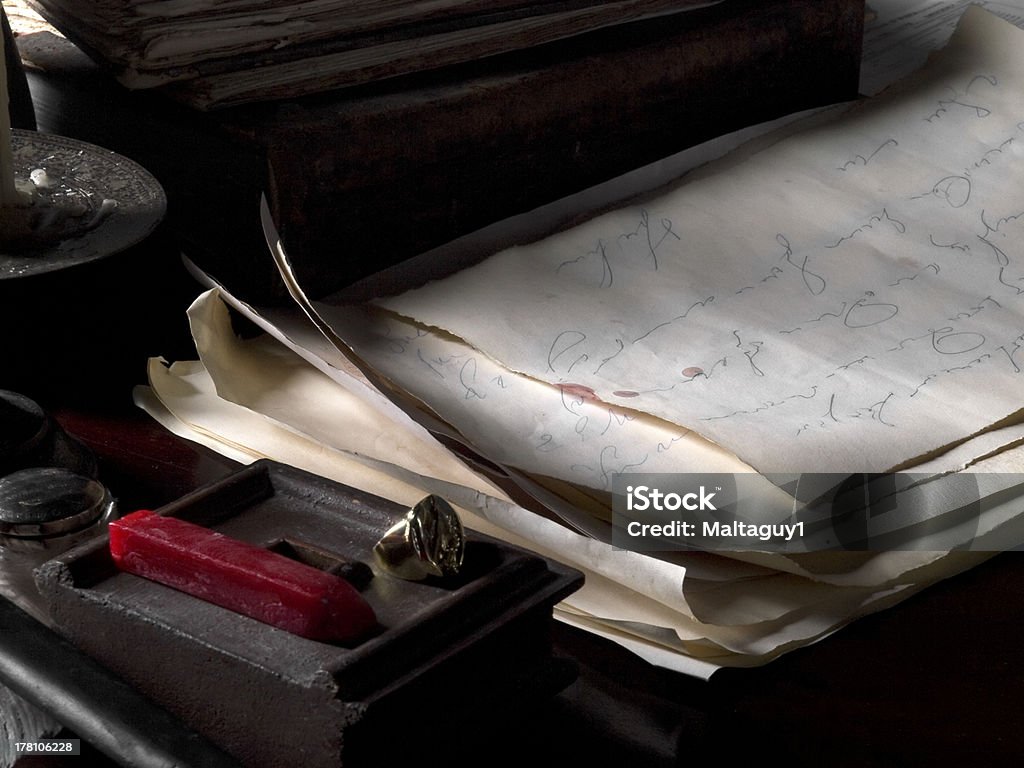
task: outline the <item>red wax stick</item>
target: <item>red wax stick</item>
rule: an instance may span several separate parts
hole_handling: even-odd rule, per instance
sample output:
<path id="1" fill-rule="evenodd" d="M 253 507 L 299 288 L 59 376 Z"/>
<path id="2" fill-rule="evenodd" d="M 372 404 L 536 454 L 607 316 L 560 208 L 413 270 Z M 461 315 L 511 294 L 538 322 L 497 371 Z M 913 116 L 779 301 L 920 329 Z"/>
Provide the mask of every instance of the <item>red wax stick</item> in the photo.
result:
<path id="1" fill-rule="evenodd" d="M 350 642 L 363 636 L 377 625 L 373 609 L 352 585 L 342 579 L 260 547 L 230 537 L 184 520 L 141 510 L 109 523 L 110 553 L 119 569 L 160 583 L 304 637 L 326 641 Z"/>

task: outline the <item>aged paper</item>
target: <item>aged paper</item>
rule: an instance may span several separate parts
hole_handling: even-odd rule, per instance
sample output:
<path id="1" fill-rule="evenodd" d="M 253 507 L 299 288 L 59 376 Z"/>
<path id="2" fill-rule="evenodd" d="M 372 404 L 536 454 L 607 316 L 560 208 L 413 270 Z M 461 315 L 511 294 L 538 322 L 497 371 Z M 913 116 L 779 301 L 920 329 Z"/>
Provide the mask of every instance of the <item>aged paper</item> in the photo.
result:
<path id="1" fill-rule="evenodd" d="M 635 640 L 656 638 L 662 647 L 720 664 L 745 666 L 762 663 L 785 649 L 810 642 L 861 612 L 887 606 L 894 595 L 906 595 L 925 582 L 901 578 L 887 584 L 833 587 L 789 574 L 747 569 L 717 583 L 693 583 L 686 568 L 662 562 L 588 539 L 499 499 L 379 462 L 372 462 L 312 439 L 274 419 L 217 398 L 212 381 L 201 363 L 178 363 L 169 367 L 154 359 L 150 366 L 151 389 L 138 388 L 135 401 L 172 430 L 244 461 L 270 457 L 409 504 L 426 492 L 438 492 L 453 500 L 470 527 L 581 568 L 587 576 L 586 586 L 559 605 L 559 615 L 586 616 Z M 700 572 L 700 554 L 693 558 Z M 954 562 L 939 569 L 959 568 Z M 301 398 L 301 388 L 292 393 Z"/>
<path id="2" fill-rule="evenodd" d="M 399 438 L 380 434 L 380 430 L 403 429 L 367 418 L 353 419 L 351 435 L 328 426 L 349 407 L 349 391 L 322 374 L 269 335 L 243 341 L 233 335 L 217 291 L 209 291 L 196 301 L 189 315 L 197 343 L 216 372 L 214 378 L 201 362 L 180 362 L 170 367 L 155 359 L 150 366 L 151 389 L 139 388 L 136 402 L 179 434 L 198 440 L 244 462 L 263 457 L 274 458 L 407 503 L 426 492 L 442 493 L 459 506 L 468 526 L 581 568 L 587 575 L 586 586 L 557 607 L 557 617 L 609 637 L 660 664 L 703 676 L 719 666 L 758 665 L 789 649 L 818 639 L 859 615 L 886 607 L 940 577 L 952 574 L 986 557 L 988 553 L 876 553 L 857 573 L 839 574 L 806 570 L 779 571 L 772 567 L 791 563 L 776 556 L 759 568 L 709 553 L 689 553 L 674 564 L 610 547 L 525 511 L 504 499 L 359 453 L 358 447 L 386 445 Z M 992 513 L 992 528 L 1018 518 L 1015 501 Z M 1000 469 L 1019 469 L 1021 448 L 999 453 Z M 279 392 L 268 398 L 260 394 L 260 383 L 273 381 Z M 218 397 L 218 391 L 249 401 L 247 407 Z M 296 326 L 285 326 L 284 339 L 300 335 Z M 992 460 L 977 463 L 980 471 L 991 471 Z"/>
<path id="3" fill-rule="evenodd" d="M 978 8 L 969 9 L 946 50 L 919 76 L 832 123 L 799 133 L 729 165 L 729 174 L 710 167 L 679 188 L 532 245 L 511 249 L 457 275 L 381 303 L 395 312 L 452 332 L 512 369 L 600 402 L 651 414 L 704 435 L 762 472 L 890 471 L 1020 414 L 1024 335 L 1024 32 Z"/>
<path id="4" fill-rule="evenodd" d="M 316 399 L 326 411 L 338 406 L 327 396 L 312 397 L 311 391 L 299 383 L 307 379 L 296 372 L 273 372 L 262 378 L 259 374 L 273 358 L 282 366 L 289 358 L 263 350 L 276 339 L 299 354 L 314 367 L 323 368 L 322 354 L 330 359 L 332 348 L 316 345 L 317 337 L 306 337 L 301 327 L 309 322 L 299 313 L 275 313 L 273 321 L 249 308 L 222 289 L 206 293 L 195 303 L 190 314 L 197 343 L 204 354 L 217 381 L 217 392 L 251 409 L 261 409 L 260 396 L 239 398 L 240 390 L 230 379 L 237 376 L 254 378 L 245 388 L 258 393 L 262 382 L 277 380 L 290 382 L 276 399 L 274 415 L 305 435 L 324 434 L 324 441 L 336 447 L 360 438 L 352 435 L 338 436 L 336 429 L 323 432 L 322 423 L 332 421 L 308 412 L 307 400 Z M 769 555 L 759 558 L 736 552 L 728 559 L 707 553 L 661 553 L 661 557 L 686 565 L 688 578 L 714 582 L 768 575 L 764 572 L 739 572 L 736 558 L 753 559 L 765 569 L 788 571 L 838 585 L 875 586 L 889 582 L 939 557 L 939 553 L 904 552 L 898 553 L 829 553 L 827 563 L 815 558 L 810 564 L 806 556 Z M 984 455 L 1019 438 L 1019 430 L 1008 429 L 970 440 L 960 452 L 929 463 L 929 471 L 937 476 L 963 469 L 965 456 L 975 457 Z M 450 377 L 449 390 L 430 400 L 430 406 L 451 422 L 465 428 L 469 421 L 462 408 L 475 409 L 480 402 L 463 397 L 456 377 Z M 401 353 L 388 353 L 382 374 L 402 384 L 416 381 L 424 367 L 414 345 L 403 343 Z M 267 331 L 270 337 L 242 342 L 232 336 L 217 297 L 221 297 Z M 498 431 L 511 446 L 517 442 L 516 432 L 497 415 L 497 420 L 487 420 L 485 408 L 476 432 Z M 348 392 L 337 369 L 327 369 L 344 394 Z M 306 338 L 307 347 L 298 347 L 293 339 Z M 470 430 L 467 434 L 473 440 L 487 438 Z M 371 336 L 380 332 L 369 322 L 367 330 Z M 506 370 L 503 375 L 513 380 L 521 378 Z M 422 337 L 411 327 L 407 329 L 409 336 Z M 637 422 L 629 422 L 625 430 L 637 429 Z M 567 521 L 571 525 L 583 512 L 578 509 L 576 516 Z M 380 438 L 372 437 L 365 444 L 372 445 Z M 728 567 L 723 567 L 722 560 L 733 560 Z M 575 434 L 569 426 L 565 435 Z M 530 480 L 526 474 L 517 479 Z M 930 512 L 941 515 L 940 508 Z"/>
<path id="5" fill-rule="evenodd" d="M 317 304 L 318 311 L 367 363 L 442 416 L 492 461 L 600 490 L 610 490 L 612 474 L 638 468 L 654 472 L 754 472 L 734 456 L 691 431 L 631 409 L 597 401 L 576 387 L 555 385 L 515 373 L 460 340 L 387 314 L 366 309 Z"/>
<path id="6" fill-rule="evenodd" d="M 191 332 L 201 359 L 209 370 L 220 397 L 274 419 L 286 413 L 291 420 L 300 420 L 304 434 L 340 450 L 404 466 L 416 472 L 446 479 L 496 495 L 502 495 L 495 486 L 474 473 L 425 431 L 411 429 L 404 420 L 396 421 L 391 410 L 382 411 L 360 396 L 355 385 L 346 388 L 298 358 L 291 349 L 268 338 L 247 345 L 234 336 L 227 307 L 216 292 L 207 292 L 198 298 L 188 310 Z"/>

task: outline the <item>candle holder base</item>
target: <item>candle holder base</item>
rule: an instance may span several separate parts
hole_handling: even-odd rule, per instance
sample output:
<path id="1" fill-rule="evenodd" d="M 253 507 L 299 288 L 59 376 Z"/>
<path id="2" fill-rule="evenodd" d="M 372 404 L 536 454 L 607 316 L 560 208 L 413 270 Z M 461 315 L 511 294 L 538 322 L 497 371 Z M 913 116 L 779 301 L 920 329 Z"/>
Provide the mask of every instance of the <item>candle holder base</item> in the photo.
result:
<path id="1" fill-rule="evenodd" d="M 14 251 L 0 247 L 0 280 L 20 279 L 80 266 L 118 253 L 142 241 L 160 224 L 166 211 L 166 197 L 160 183 L 144 168 L 128 158 L 93 144 L 66 137 L 14 129 L 11 138 L 15 178 L 27 182 L 34 172 L 43 199 L 49 202 L 59 201 L 74 209 L 76 221 L 70 221 L 67 211 L 63 221 L 41 226 L 60 226 L 68 235 L 46 245 Z"/>

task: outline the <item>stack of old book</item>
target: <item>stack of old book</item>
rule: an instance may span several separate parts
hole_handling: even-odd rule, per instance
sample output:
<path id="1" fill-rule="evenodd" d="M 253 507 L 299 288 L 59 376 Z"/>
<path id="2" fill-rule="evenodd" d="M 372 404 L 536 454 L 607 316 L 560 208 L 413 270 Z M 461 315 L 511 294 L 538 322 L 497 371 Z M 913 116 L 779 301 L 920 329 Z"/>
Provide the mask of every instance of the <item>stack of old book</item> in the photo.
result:
<path id="1" fill-rule="evenodd" d="M 157 177 L 168 194 L 168 226 L 205 269 L 251 300 L 286 301 L 274 266 L 253 257 L 264 249 L 251 213 L 265 191 L 303 282 L 322 295 L 498 220 L 535 208 L 726 132 L 806 108 L 853 98 L 857 92 L 864 0 L 737 0 L 701 5 L 690 0 L 600 3 L 589 0 L 413 3 L 267 2 L 264 15 L 287 7 L 292 28 L 300 8 L 339 6 L 315 31 L 325 37 L 308 43 L 279 24 L 241 24 L 246 2 L 7 0 L 7 7 L 29 1 L 70 41 L 42 31 L 17 37 L 40 108 L 40 129 L 104 146 L 140 162 Z M 365 46 L 327 53 L 337 24 L 378 29 L 368 10 L 395 16 L 388 30 L 405 53 Z M 447 9 L 444 19 L 477 45 L 429 52 L 425 7 Z M 324 74 L 337 56 L 374 53 L 377 68 Z M 505 33 L 481 47 L 480 34 L 506 27 L 541 23 L 525 42 Z M 227 42 L 270 32 L 262 50 L 227 50 Z M 130 84 L 158 82 L 150 73 L 186 78 L 135 91 L 122 86 L 111 73 Z M 542 44 L 549 36 L 572 32 L 582 20 L 606 26 Z M 384 78 L 342 88 L 352 74 Z M 238 82 L 240 91 L 215 95 L 209 88 Z M 238 30 L 211 31 L 237 13 Z M 500 10 L 507 22 L 479 13 L 482 6 Z M 666 14 L 625 21 L 660 8 Z M 527 42 L 531 47 L 485 55 Z"/>
<path id="2" fill-rule="evenodd" d="M 363 2 L 344 0 L 236 0 L 219 4 L 200 0 L 106 0 L 89 4 L 64 0 L 30 0 L 33 7 L 72 40 L 113 69 L 121 82 L 131 88 L 165 87 L 190 104 L 204 109 L 239 103 L 306 94 L 459 63 L 539 45 L 601 28 L 716 3 L 706 0 L 620 0 L 613 2 L 546 0 L 466 0 Z"/>

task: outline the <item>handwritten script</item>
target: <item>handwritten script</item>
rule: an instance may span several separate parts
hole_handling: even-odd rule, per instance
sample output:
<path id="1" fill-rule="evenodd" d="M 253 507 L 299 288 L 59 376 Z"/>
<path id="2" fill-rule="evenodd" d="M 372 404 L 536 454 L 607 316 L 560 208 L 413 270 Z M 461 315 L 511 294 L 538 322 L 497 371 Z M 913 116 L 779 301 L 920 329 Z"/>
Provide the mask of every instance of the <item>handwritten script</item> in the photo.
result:
<path id="1" fill-rule="evenodd" d="M 381 303 L 397 313 L 452 332 L 511 370 L 559 387 L 567 404 L 577 398 L 654 416 L 706 436 L 761 471 L 885 471 L 965 439 L 1022 410 L 1024 389 L 1024 33 L 978 8 L 968 11 L 947 49 L 911 84 L 851 110 L 836 122 L 795 133 L 717 174 L 712 169 L 670 191 L 536 243 L 502 252 L 459 274 Z M 477 369 L 459 373 L 466 398 L 480 398 L 485 390 Z"/>

